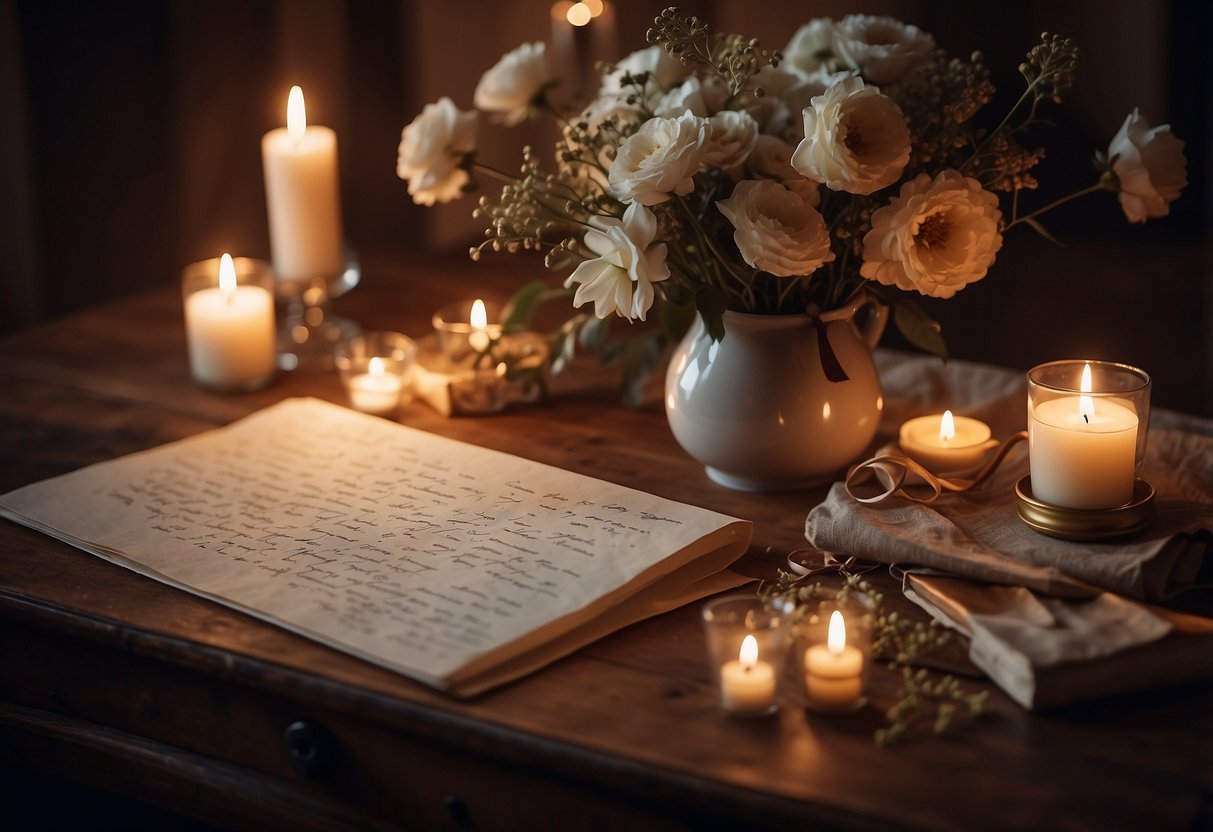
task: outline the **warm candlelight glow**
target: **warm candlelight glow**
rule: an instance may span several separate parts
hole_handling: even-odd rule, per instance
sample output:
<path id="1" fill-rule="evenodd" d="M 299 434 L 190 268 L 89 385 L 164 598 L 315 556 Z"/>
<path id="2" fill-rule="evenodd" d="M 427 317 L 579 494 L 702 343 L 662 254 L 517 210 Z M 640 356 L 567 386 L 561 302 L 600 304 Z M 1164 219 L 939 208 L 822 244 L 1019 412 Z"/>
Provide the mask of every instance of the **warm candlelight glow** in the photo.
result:
<path id="1" fill-rule="evenodd" d="M 945 410 L 941 420 L 939 436 L 942 442 L 946 443 L 952 441 L 956 435 L 955 423 L 953 415 L 950 410 Z"/>
<path id="2" fill-rule="evenodd" d="M 230 301 L 236 290 L 237 286 L 236 276 L 233 260 L 229 253 L 225 253 L 221 256 L 219 268 L 219 289 L 221 294 L 225 300 Z"/>
<path id="3" fill-rule="evenodd" d="M 1095 416 L 1093 397 L 1086 395 L 1080 395 L 1079 400 L 1079 411 L 1085 423 L 1089 423 Z M 1081 376 L 1080 385 L 1080 393 L 1088 393 L 1092 392 L 1092 377 L 1090 363 L 1085 363 Z"/>
<path id="4" fill-rule="evenodd" d="M 373 357 L 369 360 L 368 369 L 369 374 L 373 377 L 380 377 L 384 375 L 385 371 L 382 359 L 378 357 Z"/>
<path id="5" fill-rule="evenodd" d="M 485 305 L 482 300 L 476 299 L 473 304 L 470 316 L 470 324 L 474 329 L 479 330 L 486 328 L 487 324 L 487 314 Z"/>
<path id="6" fill-rule="evenodd" d="M 570 7 L 566 15 L 568 22 L 574 26 L 580 27 L 588 24 L 594 15 L 588 5 L 583 2 L 577 2 Z"/>
<path id="7" fill-rule="evenodd" d="M 836 655 L 840 654 L 845 650 L 846 644 L 846 635 L 844 619 L 840 611 L 836 610 L 832 612 L 828 628 L 827 645 L 829 652 Z"/>
<path id="8" fill-rule="evenodd" d="M 301 88 L 296 85 L 291 88 L 288 98 L 287 113 L 287 131 L 291 142 L 297 146 L 303 140 L 306 130 L 306 117 L 304 100 Z"/>
<path id="9" fill-rule="evenodd" d="M 585 0 L 580 4 L 587 7 L 592 17 L 596 18 L 601 15 L 604 9 L 604 4 L 603 0 Z"/>
<path id="10" fill-rule="evenodd" d="M 758 647 L 756 639 L 753 635 L 747 635 L 743 640 L 739 653 L 739 660 L 743 668 L 747 671 L 751 669 L 757 664 L 758 656 Z"/>

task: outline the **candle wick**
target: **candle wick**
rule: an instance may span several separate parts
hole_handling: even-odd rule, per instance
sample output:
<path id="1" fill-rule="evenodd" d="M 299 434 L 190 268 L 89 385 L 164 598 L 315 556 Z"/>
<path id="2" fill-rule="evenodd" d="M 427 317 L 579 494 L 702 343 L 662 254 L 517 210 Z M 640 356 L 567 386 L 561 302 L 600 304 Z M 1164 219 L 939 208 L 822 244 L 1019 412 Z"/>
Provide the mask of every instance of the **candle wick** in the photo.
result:
<path id="1" fill-rule="evenodd" d="M 1084 421 L 1085 423 L 1089 424 L 1089 417 L 1085 413 L 1081 415 L 1083 415 Z"/>

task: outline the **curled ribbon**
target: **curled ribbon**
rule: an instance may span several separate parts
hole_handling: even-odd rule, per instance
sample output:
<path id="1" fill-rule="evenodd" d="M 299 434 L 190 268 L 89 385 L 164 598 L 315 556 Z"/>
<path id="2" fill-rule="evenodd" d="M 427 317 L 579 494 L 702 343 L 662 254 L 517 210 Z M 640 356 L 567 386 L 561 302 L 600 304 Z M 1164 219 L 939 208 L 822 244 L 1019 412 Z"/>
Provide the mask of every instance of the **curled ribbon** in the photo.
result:
<path id="1" fill-rule="evenodd" d="M 992 458 L 971 478 L 935 475 L 913 459 L 892 450 L 896 445 L 884 446 L 876 457 L 857 464 L 849 470 L 844 484 L 848 494 L 858 502 L 869 504 L 878 503 L 892 496 L 900 496 L 911 501 L 926 504 L 934 502 L 944 491 L 965 492 L 980 486 L 998 467 L 1012 448 L 1027 438 L 1027 431 L 1020 431 L 1007 439 Z M 922 484 L 906 483 L 908 475 L 922 480 Z"/>

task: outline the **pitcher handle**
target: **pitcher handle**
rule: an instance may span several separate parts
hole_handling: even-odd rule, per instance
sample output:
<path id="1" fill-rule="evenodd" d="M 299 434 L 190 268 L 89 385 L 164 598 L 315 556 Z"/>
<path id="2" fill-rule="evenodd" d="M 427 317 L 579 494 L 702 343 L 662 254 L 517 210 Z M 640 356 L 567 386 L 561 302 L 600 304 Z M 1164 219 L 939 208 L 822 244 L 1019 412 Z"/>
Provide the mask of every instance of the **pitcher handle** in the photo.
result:
<path id="1" fill-rule="evenodd" d="M 863 309 L 870 306 L 873 311 L 861 329 L 858 330 L 870 349 L 874 350 L 883 334 L 888 322 L 889 310 L 888 306 L 880 302 L 876 297 L 865 291 L 856 296 L 850 303 L 836 309 L 823 313 L 819 316 L 821 321 L 826 322 L 838 320 L 853 321 L 854 317 Z"/>

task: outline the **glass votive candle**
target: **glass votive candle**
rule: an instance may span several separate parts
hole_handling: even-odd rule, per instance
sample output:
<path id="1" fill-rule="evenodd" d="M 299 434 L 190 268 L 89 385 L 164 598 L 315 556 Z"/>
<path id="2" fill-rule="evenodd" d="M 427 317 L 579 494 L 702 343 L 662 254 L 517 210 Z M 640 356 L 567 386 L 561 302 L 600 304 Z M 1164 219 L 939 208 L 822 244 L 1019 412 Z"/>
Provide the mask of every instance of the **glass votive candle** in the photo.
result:
<path id="1" fill-rule="evenodd" d="M 786 657 L 789 613 L 754 596 L 730 595 L 709 601 L 703 608 L 702 617 L 707 641 L 710 670 L 719 682 L 722 708 L 729 713 L 744 716 L 763 716 L 776 712 L 778 705 L 777 692 Z"/>
<path id="2" fill-rule="evenodd" d="M 1036 500 L 1057 507 L 1090 510 L 1113 509 L 1132 502 L 1136 484 L 1144 459 L 1148 429 L 1151 379 L 1144 371 L 1127 365 L 1105 361 L 1063 360 L 1035 366 L 1028 374 L 1028 424 L 1031 491 Z"/>
<path id="3" fill-rule="evenodd" d="M 432 323 L 438 337 L 440 349 L 452 363 L 458 364 L 466 362 L 484 353 L 492 347 L 502 335 L 503 328 L 500 323 L 501 309 L 495 304 L 477 300 L 447 305 L 433 314 Z"/>
<path id="4" fill-rule="evenodd" d="M 263 387 L 272 380 L 276 367 L 274 292 L 274 273 L 269 263 L 258 259 L 225 256 L 192 263 L 183 269 L 181 280 L 190 368 L 195 381 L 206 388 L 222 392 L 252 391 Z"/>
<path id="5" fill-rule="evenodd" d="M 452 411 L 464 415 L 490 415 L 502 411 L 508 403 L 508 382 L 506 376 L 507 368 L 503 362 L 491 367 L 470 369 L 454 373 L 449 379 L 449 392 L 451 399 Z"/>
<path id="6" fill-rule="evenodd" d="M 402 403 L 410 399 L 407 385 L 408 375 L 417 356 L 418 346 L 411 338 L 396 332 L 368 332 L 363 335 L 340 343 L 335 351 L 335 362 L 353 408 L 373 415 L 384 415 L 394 413 Z"/>
<path id="7" fill-rule="evenodd" d="M 798 623 L 796 652 L 804 680 L 807 708 L 823 712 L 852 712 L 866 704 L 866 679 L 872 660 L 872 633 L 874 622 L 874 607 L 869 598 L 861 593 L 846 592 L 821 600 Z"/>

